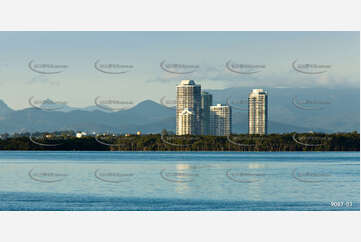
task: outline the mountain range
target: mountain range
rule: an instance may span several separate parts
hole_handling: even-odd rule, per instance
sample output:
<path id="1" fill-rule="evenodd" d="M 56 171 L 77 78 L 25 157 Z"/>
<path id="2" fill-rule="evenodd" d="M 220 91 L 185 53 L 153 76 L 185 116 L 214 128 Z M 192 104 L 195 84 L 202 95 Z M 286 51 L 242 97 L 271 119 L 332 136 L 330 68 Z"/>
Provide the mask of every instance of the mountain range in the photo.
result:
<path id="1" fill-rule="evenodd" d="M 65 107 L 56 111 L 48 111 L 34 107 L 17 110 L 11 109 L 4 101 L 0 100 L 0 133 L 29 132 L 50 132 L 64 130 L 70 130 L 90 132 L 98 132 L 133 133 L 137 131 L 144 133 L 160 133 L 163 128 L 175 132 L 175 107 L 167 107 L 159 103 L 149 100 L 143 101 L 131 108 L 114 112 L 95 106 L 81 108 Z M 313 88 L 264 88 L 268 91 L 269 113 L 269 133 L 305 132 L 312 131 L 324 132 L 328 133 L 358 131 L 360 130 L 360 89 L 335 89 Z M 247 100 L 248 94 L 253 87 L 240 87 L 218 90 L 206 90 L 213 95 L 213 104 L 222 103 L 232 106 L 232 121 L 234 133 L 248 133 L 248 123 Z"/>

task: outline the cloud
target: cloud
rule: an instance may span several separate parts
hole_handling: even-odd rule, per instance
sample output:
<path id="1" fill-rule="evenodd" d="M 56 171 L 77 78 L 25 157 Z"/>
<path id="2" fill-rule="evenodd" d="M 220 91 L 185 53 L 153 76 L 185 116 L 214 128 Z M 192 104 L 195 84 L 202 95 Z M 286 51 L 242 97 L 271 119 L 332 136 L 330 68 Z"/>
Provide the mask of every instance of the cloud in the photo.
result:
<path id="1" fill-rule="evenodd" d="M 147 80 L 145 82 L 173 83 L 178 84 L 180 80 L 188 79 L 192 79 L 197 81 L 203 85 L 212 86 L 219 86 L 226 88 L 237 86 L 256 86 L 279 87 L 359 87 L 359 78 L 341 73 L 331 71 L 320 74 L 306 74 L 295 71 L 290 65 L 288 70 L 284 71 L 276 71 L 267 67 L 262 69 L 258 73 L 248 74 L 239 74 L 231 71 L 226 68 L 225 65 L 212 66 L 208 65 L 203 65 L 192 73 L 188 74 L 176 74 L 165 72 L 165 71 L 154 77 Z"/>

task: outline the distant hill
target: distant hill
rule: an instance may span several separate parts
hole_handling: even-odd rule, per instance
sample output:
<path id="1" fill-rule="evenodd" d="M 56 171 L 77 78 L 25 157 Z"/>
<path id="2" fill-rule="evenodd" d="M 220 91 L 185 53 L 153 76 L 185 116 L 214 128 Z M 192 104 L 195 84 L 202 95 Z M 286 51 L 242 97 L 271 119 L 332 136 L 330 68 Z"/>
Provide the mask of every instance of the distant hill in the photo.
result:
<path id="1" fill-rule="evenodd" d="M 8 106 L 4 101 L 0 99 L 0 120 L 2 120 L 4 116 L 5 119 L 5 115 L 6 116 L 12 112 L 15 111 L 8 107 Z"/>
<path id="2" fill-rule="evenodd" d="M 167 120 L 175 115 L 175 111 L 152 101 L 148 100 L 140 103 L 131 109 L 115 112 L 97 111 L 99 110 L 92 111 L 76 110 L 63 112 L 61 111 L 47 111 L 36 108 L 27 108 L 19 111 L 7 112 L 0 121 L 0 133 L 9 133 L 18 132 L 25 130 L 30 132 L 41 131 L 74 130 L 93 132 L 115 132 L 120 133 L 131 132 L 135 132 L 140 129 L 145 133 L 158 132 L 162 130 L 163 122 L 167 124 Z M 157 123 L 160 126 L 156 128 L 153 124 Z M 146 127 L 150 124 L 151 129 Z"/>

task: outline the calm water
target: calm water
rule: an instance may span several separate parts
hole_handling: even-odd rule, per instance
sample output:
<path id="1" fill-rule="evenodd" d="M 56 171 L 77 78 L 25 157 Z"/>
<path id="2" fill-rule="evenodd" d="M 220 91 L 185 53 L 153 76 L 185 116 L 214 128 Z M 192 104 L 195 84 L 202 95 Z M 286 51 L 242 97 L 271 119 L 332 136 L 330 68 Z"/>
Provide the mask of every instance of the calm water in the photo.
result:
<path id="1" fill-rule="evenodd" d="M 188 152 L 181 153 L 171 152 L 21 152 L 8 152 L 0 151 L 0 210 L 277 210 L 360 210 L 360 152 L 283 152 L 278 153 Z"/>

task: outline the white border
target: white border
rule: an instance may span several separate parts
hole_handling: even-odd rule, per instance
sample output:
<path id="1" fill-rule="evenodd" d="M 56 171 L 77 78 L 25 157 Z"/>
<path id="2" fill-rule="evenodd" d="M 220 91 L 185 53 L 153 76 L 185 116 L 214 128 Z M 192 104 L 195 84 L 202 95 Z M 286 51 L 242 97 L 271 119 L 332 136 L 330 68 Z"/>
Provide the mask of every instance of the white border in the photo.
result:
<path id="1" fill-rule="evenodd" d="M 232 241 L 312 241 L 357 241 L 360 217 L 359 212 L 304 212 L 176 212 L 40 212 L 6 212 L 1 215 L 2 225 L 2 241 L 99 241 L 103 242 L 108 241 L 189 241 L 199 242 L 208 241 L 219 241 L 223 242 Z"/>
<path id="2" fill-rule="evenodd" d="M 183 0 L 179 1 L 161 0 L 144 1 L 138 0 L 127 1 L 111 0 L 94 1 L 88 0 L 64 0 L 60 1 L 38 0 L 25 1 L 17 0 L 2 1 L 0 16 L 0 30 L 94 30 L 129 30 L 133 31 L 148 30 L 215 30 L 219 31 L 240 30 L 267 30 L 287 30 L 291 31 L 300 30 L 349 30 L 360 31 L 359 5 L 357 0 L 334 1 L 330 0 L 302 0 L 297 1 L 281 0 L 258 0 L 246 1 L 236 0 L 208 1 Z"/>
<path id="3" fill-rule="evenodd" d="M 61 30 L 83 31 L 88 30 L 127 30 L 131 31 L 150 30 L 174 31 L 185 30 L 202 31 L 207 30 L 228 31 L 232 30 L 263 31 L 285 30 L 290 31 L 312 30 L 316 31 L 360 31 L 359 1 L 344 0 L 340 1 L 319 1 L 311 0 L 293 1 L 285 0 L 259 1 L 223 0 L 218 2 L 187 0 L 178 1 L 162 0 L 142 1 L 134 0 L 125 2 L 120 0 L 84 1 L 64 0 L 60 1 L 38 0 L 25 1 L 13 0 L 1 2 L 0 23 L 0 30 L 15 31 L 44 30 L 50 31 Z M 359 230 L 360 212 L 0 212 L 1 230 L 1 241 L 154 241 L 304 241 L 360 241 Z"/>

